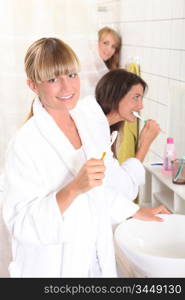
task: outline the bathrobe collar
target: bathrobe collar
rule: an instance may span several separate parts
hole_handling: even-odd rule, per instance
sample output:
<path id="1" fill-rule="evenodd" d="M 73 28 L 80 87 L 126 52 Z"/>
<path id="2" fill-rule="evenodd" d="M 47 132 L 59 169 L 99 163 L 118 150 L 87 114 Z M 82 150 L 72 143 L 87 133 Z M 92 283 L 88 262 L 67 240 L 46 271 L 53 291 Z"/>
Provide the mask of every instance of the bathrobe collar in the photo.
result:
<path id="1" fill-rule="evenodd" d="M 74 152 L 74 148 L 68 139 L 60 129 L 54 120 L 49 113 L 45 110 L 40 101 L 38 97 L 36 97 L 33 106 L 33 112 L 38 128 L 40 132 L 64 162 L 72 174 L 76 175 L 79 170 L 76 170 L 71 159 L 71 153 Z M 91 138 L 93 134 L 92 130 L 86 121 L 86 119 L 81 115 L 85 113 L 81 108 L 81 104 L 74 109 L 70 111 L 70 113 L 75 122 L 82 142 L 83 149 L 87 159 L 94 157 L 95 158 L 99 158 L 101 154 L 102 150 L 96 149 L 99 147 L 92 138 Z"/>

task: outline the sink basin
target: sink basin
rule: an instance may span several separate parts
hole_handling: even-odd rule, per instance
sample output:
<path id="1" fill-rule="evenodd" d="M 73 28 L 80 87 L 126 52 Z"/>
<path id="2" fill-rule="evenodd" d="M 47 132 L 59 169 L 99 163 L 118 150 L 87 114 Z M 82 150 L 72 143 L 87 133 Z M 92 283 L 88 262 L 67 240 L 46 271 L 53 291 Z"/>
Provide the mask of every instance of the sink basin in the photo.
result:
<path id="1" fill-rule="evenodd" d="M 174 214 L 168 215 L 161 214 L 160 216 L 165 220 L 162 222 L 144 221 L 132 219 L 122 222 L 116 229 L 114 234 L 116 253 L 116 255 L 119 266 L 123 271 L 125 277 L 185 277 L 185 235 L 184 231 L 185 225 L 185 215 Z"/>

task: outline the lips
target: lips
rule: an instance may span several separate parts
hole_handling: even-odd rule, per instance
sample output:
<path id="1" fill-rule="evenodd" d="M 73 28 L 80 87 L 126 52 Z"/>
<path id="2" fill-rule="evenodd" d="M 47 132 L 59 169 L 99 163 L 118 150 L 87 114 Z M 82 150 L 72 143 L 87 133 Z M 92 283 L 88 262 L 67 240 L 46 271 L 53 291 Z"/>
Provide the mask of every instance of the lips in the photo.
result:
<path id="1" fill-rule="evenodd" d="M 104 55 L 107 59 L 108 58 L 111 56 L 108 54 L 104 53 Z"/>
<path id="2" fill-rule="evenodd" d="M 71 94 L 69 95 L 57 97 L 57 99 L 65 101 L 69 100 L 73 98 L 73 94 Z"/>

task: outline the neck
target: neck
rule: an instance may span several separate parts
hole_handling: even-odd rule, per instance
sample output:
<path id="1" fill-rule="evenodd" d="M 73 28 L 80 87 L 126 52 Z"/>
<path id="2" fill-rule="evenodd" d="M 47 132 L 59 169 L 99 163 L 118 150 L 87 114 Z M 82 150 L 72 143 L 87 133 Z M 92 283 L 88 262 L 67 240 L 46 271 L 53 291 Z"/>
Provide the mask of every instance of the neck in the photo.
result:
<path id="1" fill-rule="evenodd" d="M 123 120 L 123 118 L 122 120 L 117 112 L 112 112 L 108 114 L 107 113 L 107 117 L 106 115 L 109 125 L 111 126 Z"/>
<path id="2" fill-rule="evenodd" d="M 70 127 L 73 122 L 73 121 L 70 114 L 69 115 L 69 111 L 67 109 L 65 110 L 55 110 L 46 108 L 46 109 L 48 112 L 50 114 L 57 124 L 61 129 L 65 127 Z"/>

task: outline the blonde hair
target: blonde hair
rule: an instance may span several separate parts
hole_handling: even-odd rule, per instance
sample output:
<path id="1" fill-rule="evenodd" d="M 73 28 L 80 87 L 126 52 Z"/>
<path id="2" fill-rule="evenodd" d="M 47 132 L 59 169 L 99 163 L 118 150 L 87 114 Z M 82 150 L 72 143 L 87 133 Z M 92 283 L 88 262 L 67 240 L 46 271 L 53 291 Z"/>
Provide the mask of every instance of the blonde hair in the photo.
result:
<path id="1" fill-rule="evenodd" d="M 79 62 L 77 57 L 73 50 L 66 44 L 62 41 L 56 38 L 42 38 L 33 43 L 28 49 L 25 58 L 24 62 L 25 66 L 25 71 L 29 79 L 34 82 L 37 83 L 57 77 L 61 75 L 73 73 L 79 73 Z"/>
<path id="2" fill-rule="evenodd" d="M 109 70 L 112 70 L 120 67 L 120 59 L 121 41 L 121 36 L 113 29 L 109 27 L 106 26 L 102 28 L 98 31 L 98 36 L 99 42 L 103 39 L 109 34 L 111 34 L 113 37 L 115 41 L 116 45 L 116 50 L 113 56 L 108 60 L 104 62 Z"/>
<path id="3" fill-rule="evenodd" d="M 73 50 L 65 43 L 60 39 L 49 37 L 51 38 L 42 38 L 34 42 L 28 49 L 24 60 L 25 70 L 28 79 L 35 83 L 40 83 L 47 80 L 58 77 L 65 74 L 66 75 L 72 73 L 79 73 L 79 62 L 78 58 Z M 27 118 L 27 120 L 33 116 L 33 102 L 32 104 L 31 110 Z"/>

